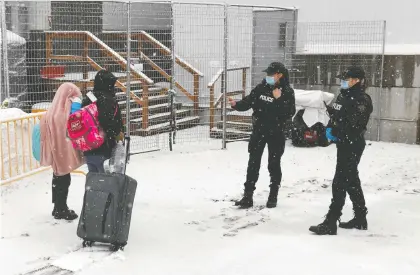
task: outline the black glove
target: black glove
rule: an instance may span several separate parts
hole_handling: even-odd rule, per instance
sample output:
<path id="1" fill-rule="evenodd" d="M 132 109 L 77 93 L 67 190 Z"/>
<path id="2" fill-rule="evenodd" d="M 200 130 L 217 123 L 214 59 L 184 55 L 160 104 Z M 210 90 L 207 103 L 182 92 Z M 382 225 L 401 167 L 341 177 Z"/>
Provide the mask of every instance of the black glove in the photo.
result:
<path id="1" fill-rule="evenodd" d="M 330 116 L 333 115 L 334 111 L 333 107 L 327 105 L 325 101 L 324 100 L 324 104 L 326 108 L 328 113 Z"/>

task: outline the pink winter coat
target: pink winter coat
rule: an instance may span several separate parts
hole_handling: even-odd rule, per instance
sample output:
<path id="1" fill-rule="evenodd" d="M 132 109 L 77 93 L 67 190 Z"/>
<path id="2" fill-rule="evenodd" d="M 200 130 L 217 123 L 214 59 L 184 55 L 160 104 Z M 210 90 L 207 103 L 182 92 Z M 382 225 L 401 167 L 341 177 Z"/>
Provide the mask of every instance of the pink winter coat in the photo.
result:
<path id="1" fill-rule="evenodd" d="M 42 117 L 40 125 L 41 133 L 41 158 L 40 162 L 42 166 L 52 166 L 53 171 L 56 176 L 60 176 L 68 174 L 83 165 L 84 161 L 81 153 L 73 148 L 72 143 L 68 140 L 66 127 L 68 118 L 71 110 L 72 98 L 82 96 L 79 88 L 75 85 L 71 83 L 63 83 L 56 92 L 51 106 L 44 116 Z"/>

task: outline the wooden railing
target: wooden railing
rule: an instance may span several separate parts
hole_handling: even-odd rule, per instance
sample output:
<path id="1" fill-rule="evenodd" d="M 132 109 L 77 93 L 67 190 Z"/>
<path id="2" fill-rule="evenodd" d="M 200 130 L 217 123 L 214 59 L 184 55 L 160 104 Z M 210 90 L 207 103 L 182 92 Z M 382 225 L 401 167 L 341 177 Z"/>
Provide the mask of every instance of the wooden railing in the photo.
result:
<path id="1" fill-rule="evenodd" d="M 92 58 L 88 56 L 90 44 L 94 44 L 100 48 L 104 53 L 122 67 L 126 72 L 128 68 L 134 80 L 139 80 L 142 85 L 142 98 L 140 98 L 130 90 L 130 97 L 143 108 L 142 113 L 142 129 L 148 129 L 148 118 L 149 114 L 148 109 L 148 96 L 149 86 L 153 84 L 153 81 L 143 73 L 136 71 L 132 64 L 128 65 L 126 60 L 97 37 L 90 32 L 86 31 L 70 31 L 66 32 L 58 31 L 46 31 L 46 59 L 47 65 L 51 64 L 52 60 L 80 61 L 85 62 L 98 71 L 103 68 L 92 59 Z M 65 55 L 53 55 L 53 39 L 61 38 L 82 40 L 84 44 L 83 56 Z M 127 89 L 126 86 L 118 80 L 116 86 L 126 93 Z M 85 66 L 83 70 L 83 78 L 87 80 L 88 76 L 88 68 Z M 93 81 L 85 81 L 83 83 L 85 87 L 93 85 Z"/>
<path id="2" fill-rule="evenodd" d="M 225 70 L 221 68 L 216 74 L 208 85 L 208 87 L 210 90 L 210 129 L 214 128 L 215 111 L 218 106 L 223 100 L 223 86 L 220 93 L 218 98 L 215 103 L 215 85 L 220 78 L 223 84 L 225 80 Z M 227 92 L 227 96 L 242 95 L 242 99 L 245 97 L 247 81 L 247 70 L 251 67 L 236 67 L 232 68 L 228 68 L 226 72 L 238 71 L 242 71 L 242 90 Z"/>
<path id="3" fill-rule="evenodd" d="M 144 31 L 140 31 L 142 32 L 131 33 L 131 40 L 138 41 L 139 45 L 138 49 L 138 53 L 133 53 L 133 55 L 136 55 L 146 62 L 155 70 L 162 76 L 171 82 L 171 76 L 167 73 L 147 56 L 144 54 L 143 47 L 143 43 L 147 42 L 152 44 L 156 48 L 165 56 L 172 56 L 172 51 L 167 47 L 148 33 Z M 178 82 L 176 80 L 175 85 L 176 87 L 193 102 L 194 110 L 195 115 L 198 115 L 199 105 L 199 79 L 205 75 L 197 69 L 175 54 L 175 62 L 181 67 L 188 72 L 193 76 L 193 94 L 187 91 L 187 89 Z M 103 34 L 118 36 L 126 39 L 128 33 L 122 32 L 118 32 L 108 31 Z"/>

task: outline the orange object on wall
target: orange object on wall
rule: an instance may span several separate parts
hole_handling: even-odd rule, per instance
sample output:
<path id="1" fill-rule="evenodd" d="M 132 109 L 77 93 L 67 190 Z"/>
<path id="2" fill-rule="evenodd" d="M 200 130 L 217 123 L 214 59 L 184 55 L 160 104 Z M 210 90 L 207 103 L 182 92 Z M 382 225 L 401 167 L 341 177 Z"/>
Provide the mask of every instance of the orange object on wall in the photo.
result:
<path id="1" fill-rule="evenodd" d="M 65 66 L 57 66 L 49 65 L 47 66 L 43 66 L 45 67 L 41 68 L 41 74 L 42 78 L 50 79 L 54 78 L 63 77 L 64 75 L 65 70 Z"/>

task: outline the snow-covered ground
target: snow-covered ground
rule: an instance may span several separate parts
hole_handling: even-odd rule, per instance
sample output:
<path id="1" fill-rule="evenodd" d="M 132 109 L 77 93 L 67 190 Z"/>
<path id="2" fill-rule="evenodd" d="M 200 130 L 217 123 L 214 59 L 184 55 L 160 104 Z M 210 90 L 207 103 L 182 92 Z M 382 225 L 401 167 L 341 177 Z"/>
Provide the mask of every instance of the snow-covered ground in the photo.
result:
<path id="1" fill-rule="evenodd" d="M 123 253 L 92 265 L 76 274 L 84 275 L 145 274 L 243 275 L 300 274 L 414 275 L 420 272 L 420 146 L 369 142 L 360 166 L 361 175 L 369 210 L 369 231 L 339 230 L 338 236 L 313 236 L 308 230 L 309 226 L 321 222 L 328 208 L 335 163 L 335 148 L 295 148 L 288 145 L 282 163 L 284 175 L 283 186 L 279 195 L 279 206 L 274 209 L 263 209 L 268 193 L 267 153 L 264 158 L 255 198 L 255 207 L 251 210 L 239 210 L 232 207 L 231 199 L 239 197 L 245 175 L 247 160 L 247 143 L 241 142 L 228 144 L 228 150 L 217 150 L 221 141 L 215 141 L 215 144 L 176 146 L 174 152 L 159 152 L 134 156 L 128 168 L 128 174 L 136 178 L 139 184 L 134 208 L 129 242 Z M 2 193 L 0 255 L 2 275 L 16 274 L 60 257 L 70 249 L 81 244 L 76 235 L 77 222 L 57 222 L 51 218 L 51 172 L 46 172 L 1 189 Z M 81 208 L 84 185 L 84 177 L 74 175 L 68 204 L 78 212 Z M 348 200 L 343 217 L 344 221 L 351 217 L 351 207 Z"/>

